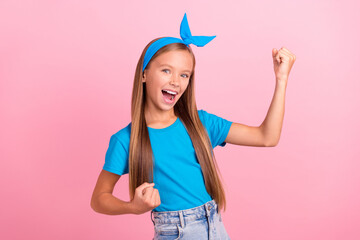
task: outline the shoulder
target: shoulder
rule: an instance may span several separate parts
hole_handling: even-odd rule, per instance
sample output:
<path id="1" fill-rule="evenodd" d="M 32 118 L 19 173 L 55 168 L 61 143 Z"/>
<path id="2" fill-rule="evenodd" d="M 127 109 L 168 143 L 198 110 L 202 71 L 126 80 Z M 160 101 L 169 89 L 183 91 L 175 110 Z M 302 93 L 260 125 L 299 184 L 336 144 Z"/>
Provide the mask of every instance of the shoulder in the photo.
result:
<path id="1" fill-rule="evenodd" d="M 202 123 L 206 125 L 214 121 L 215 120 L 219 119 L 220 118 L 216 115 L 208 112 L 208 111 L 201 109 L 199 111 L 198 109 L 198 114 L 200 119 Z"/>
<path id="2" fill-rule="evenodd" d="M 218 118 L 217 116 L 213 114 L 208 112 L 208 111 L 201 109 L 198 111 L 199 118 L 202 123 L 208 131 L 212 131 L 214 126 L 214 124 Z"/>
<path id="3" fill-rule="evenodd" d="M 205 110 L 201 109 L 199 109 L 198 112 L 199 117 L 202 122 L 204 123 L 204 121 L 208 114 Z"/>
<path id="4" fill-rule="evenodd" d="M 131 134 L 130 123 L 127 126 L 121 129 L 112 135 L 111 135 L 108 148 L 105 157 L 105 161 L 103 169 L 116 174 L 121 175 L 128 173 L 128 160 L 130 140 L 130 132 Z"/>
<path id="5" fill-rule="evenodd" d="M 127 146 L 128 145 L 130 141 L 131 128 L 131 124 L 130 122 L 127 126 L 121 129 L 112 135 L 111 138 L 121 143 L 125 146 Z"/>
<path id="6" fill-rule="evenodd" d="M 230 129 L 232 122 L 224 118 L 218 116 L 212 113 L 210 113 L 202 109 L 198 110 L 199 117 L 204 126 L 207 130 L 209 134 L 210 139 L 212 143 L 213 148 L 219 145 L 224 146 L 225 146 L 225 139 Z"/>
<path id="7" fill-rule="evenodd" d="M 120 138 L 121 138 L 125 136 L 130 136 L 131 130 L 131 123 L 128 124 L 128 125 L 121 129 L 117 132 L 114 135 Z"/>

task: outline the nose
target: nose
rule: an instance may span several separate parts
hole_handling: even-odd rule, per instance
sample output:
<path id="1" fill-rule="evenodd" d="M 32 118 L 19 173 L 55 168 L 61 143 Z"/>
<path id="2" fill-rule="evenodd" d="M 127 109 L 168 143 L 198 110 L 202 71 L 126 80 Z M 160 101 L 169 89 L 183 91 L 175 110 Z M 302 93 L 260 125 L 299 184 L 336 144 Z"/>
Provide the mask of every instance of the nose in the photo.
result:
<path id="1" fill-rule="evenodd" d="M 180 77 L 176 75 L 172 75 L 170 82 L 170 84 L 175 86 L 179 86 Z"/>

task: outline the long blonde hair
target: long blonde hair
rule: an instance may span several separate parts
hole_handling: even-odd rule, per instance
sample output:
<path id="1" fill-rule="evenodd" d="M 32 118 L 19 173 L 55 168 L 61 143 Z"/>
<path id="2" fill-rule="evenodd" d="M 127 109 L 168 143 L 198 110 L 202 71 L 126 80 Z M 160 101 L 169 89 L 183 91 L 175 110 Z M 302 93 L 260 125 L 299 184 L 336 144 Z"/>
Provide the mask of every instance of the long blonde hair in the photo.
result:
<path id="1" fill-rule="evenodd" d="M 193 73 L 191 74 L 187 88 L 174 107 L 174 113 L 183 123 L 192 141 L 196 154 L 199 163 L 204 177 L 205 185 L 208 193 L 217 203 L 220 209 L 226 210 L 226 204 L 225 193 L 219 175 L 221 176 L 215 157 L 208 134 L 199 117 L 195 99 L 194 83 L 195 77 L 195 57 L 190 46 L 180 43 L 172 43 L 163 47 L 155 53 L 146 68 L 151 64 L 152 60 L 163 53 L 174 50 L 187 50 L 191 55 L 193 59 Z M 148 43 L 142 53 L 137 65 L 133 85 L 131 108 L 131 130 L 129 152 L 129 191 L 131 199 L 133 199 L 136 188 L 145 182 L 153 182 L 153 155 L 151 147 L 149 135 L 145 119 L 146 83 L 142 83 L 142 72 L 144 58 L 146 51 L 151 44 L 161 38 L 157 38 Z"/>

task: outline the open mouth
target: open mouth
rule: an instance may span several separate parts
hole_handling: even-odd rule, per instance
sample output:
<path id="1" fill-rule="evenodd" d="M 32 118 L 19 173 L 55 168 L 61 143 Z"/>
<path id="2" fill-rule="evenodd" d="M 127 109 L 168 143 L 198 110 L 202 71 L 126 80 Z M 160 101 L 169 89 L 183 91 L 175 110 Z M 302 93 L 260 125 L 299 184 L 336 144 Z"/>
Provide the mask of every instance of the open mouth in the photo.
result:
<path id="1" fill-rule="evenodd" d="M 166 90 L 162 90 L 162 93 L 166 102 L 172 103 L 174 101 L 175 97 L 177 94 L 177 93 L 172 91 Z"/>

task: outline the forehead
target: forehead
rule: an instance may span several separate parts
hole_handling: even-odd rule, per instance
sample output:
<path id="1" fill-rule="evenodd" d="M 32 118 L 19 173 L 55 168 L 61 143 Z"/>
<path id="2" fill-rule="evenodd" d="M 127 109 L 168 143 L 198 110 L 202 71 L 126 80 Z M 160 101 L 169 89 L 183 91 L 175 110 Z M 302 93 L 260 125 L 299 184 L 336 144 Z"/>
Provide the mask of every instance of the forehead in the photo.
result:
<path id="1" fill-rule="evenodd" d="M 167 65 L 176 68 L 180 70 L 187 70 L 192 71 L 193 65 L 193 60 L 190 53 L 188 51 L 184 50 L 173 50 L 162 54 L 153 60 L 156 66 L 159 67 L 166 64 Z"/>

